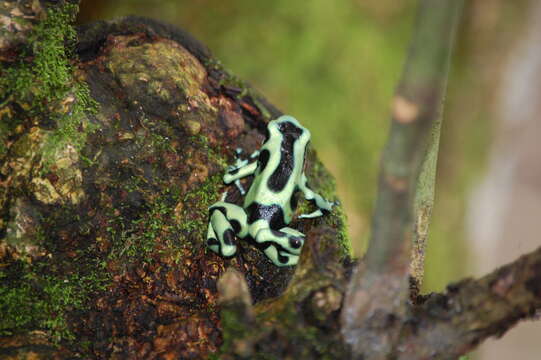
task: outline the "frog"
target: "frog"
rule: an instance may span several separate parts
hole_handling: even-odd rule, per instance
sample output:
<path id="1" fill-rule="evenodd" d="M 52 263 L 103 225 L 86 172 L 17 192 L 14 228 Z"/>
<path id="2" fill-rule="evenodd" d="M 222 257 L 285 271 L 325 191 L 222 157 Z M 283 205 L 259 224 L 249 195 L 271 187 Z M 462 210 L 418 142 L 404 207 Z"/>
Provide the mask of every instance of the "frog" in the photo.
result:
<path id="1" fill-rule="evenodd" d="M 280 267 L 297 265 L 306 236 L 301 232 L 288 226 L 291 222 L 297 206 L 298 195 L 301 191 L 305 199 L 314 203 L 317 209 L 311 213 L 298 215 L 300 219 L 316 218 L 328 214 L 337 203 L 328 201 L 309 187 L 305 171 L 306 155 L 311 136 L 310 131 L 304 127 L 293 116 L 283 115 L 274 120 L 269 121 L 265 129 L 265 139 L 261 147 L 250 155 L 248 159 L 241 159 L 242 150 L 237 149 L 237 158 L 235 164 L 228 167 L 223 178 L 225 185 L 235 184 L 241 195 L 245 196 L 242 207 L 226 201 L 227 191 L 220 200 L 209 207 L 209 220 L 207 236 L 207 246 L 216 253 L 227 258 L 233 257 L 237 252 L 236 237 L 253 241 L 273 264 Z M 240 179 L 253 175 L 254 179 L 247 192 L 243 189 Z"/>

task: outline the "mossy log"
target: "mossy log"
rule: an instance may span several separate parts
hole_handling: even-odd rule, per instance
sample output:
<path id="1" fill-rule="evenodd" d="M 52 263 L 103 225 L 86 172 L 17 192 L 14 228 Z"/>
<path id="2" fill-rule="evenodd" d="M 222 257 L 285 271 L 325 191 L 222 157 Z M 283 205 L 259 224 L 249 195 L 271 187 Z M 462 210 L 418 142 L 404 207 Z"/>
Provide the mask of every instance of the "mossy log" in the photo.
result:
<path id="1" fill-rule="evenodd" d="M 39 3 L 19 1 L 2 10 L 14 20 L 21 13 L 29 27 L 23 33 L 14 28 L 10 40 L 2 43 L 3 74 L 8 80 L 3 83 L 1 176 L 0 265 L 0 358 L 34 357 L 161 358 L 168 359 L 238 356 L 270 353 L 302 354 L 305 359 L 333 353 L 326 345 L 338 340 L 338 330 L 329 335 L 326 317 L 336 315 L 342 299 L 344 265 L 350 261 L 341 208 L 321 219 L 295 222 L 291 225 L 308 235 L 303 263 L 295 269 L 275 267 L 253 244 L 240 240 L 238 255 L 227 260 L 206 249 L 207 209 L 227 188 L 233 201 L 242 202 L 239 192 L 222 184 L 222 177 L 238 146 L 250 153 L 262 144 L 266 123 L 282 113 L 240 80 L 229 74 L 204 46 L 183 31 L 145 18 L 132 17 L 89 25 L 78 29 L 77 41 L 66 36 L 47 40 L 42 33 L 66 24 L 50 19 L 66 19 L 62 4 L 44 9 Z M 313 188 L 331 199 L 335 198 L 333 180 L 311 149 L 308 155 L 307 172 Z M 57 83 L 46 78 L 52 68 L 72 76 Z M 54 49 L 48 58 L 39 58 L 36 48 Z M 222 303 L 220 307 L 217 282 L 227 268 L 231 268 L 221 282 Z M 290 350 L 286 338 L 307 344 Z M 310 210 L 310 203 L 301 203 L 297 212 Z M 45 67 L 44 73 L 36 70 L 39 60 Z M 60 41 L 52 45 L 32 42 Z M 238 303 L 238 292 L 246 301 Z M 83 102 L 81 94 L 91 97 Z"/>

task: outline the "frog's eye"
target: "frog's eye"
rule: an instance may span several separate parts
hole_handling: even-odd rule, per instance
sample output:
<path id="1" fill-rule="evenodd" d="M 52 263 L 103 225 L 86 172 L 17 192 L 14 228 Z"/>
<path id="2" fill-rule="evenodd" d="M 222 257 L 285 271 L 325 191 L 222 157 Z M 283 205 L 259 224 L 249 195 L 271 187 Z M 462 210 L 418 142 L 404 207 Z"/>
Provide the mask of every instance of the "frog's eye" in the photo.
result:
<path id="1" fill-rule="evenodd" d="M 302 238 L 298 237 L 290 237 L 289 240 L 289 245 L 294 249 L 299 249 L 303 244 Z"/>

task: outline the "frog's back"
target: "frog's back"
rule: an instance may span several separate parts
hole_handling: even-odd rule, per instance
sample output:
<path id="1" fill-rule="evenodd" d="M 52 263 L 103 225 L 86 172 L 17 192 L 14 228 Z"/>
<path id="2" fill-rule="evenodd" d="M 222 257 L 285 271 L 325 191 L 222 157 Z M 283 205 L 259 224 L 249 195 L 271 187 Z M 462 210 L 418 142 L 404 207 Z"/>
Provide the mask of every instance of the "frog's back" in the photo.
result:
<path id="1" fill-rule="evenodd" d="M 282 211 L 286 224 L 290 222 L 293 209 L 294 196 L 304 165 L 305 151 L 310 138 L 310 132 L 303 127 L 292 117 L 285 116 L 269 123 L 267 139 L 261 149 L 258 160 L 258 166 L 254 180 L 244 201 L 244 208 L 254 207 L 254 203 L 265 206 L 274 206 Z M 268 216 L 279 216 L 273 211 L 268 211 Z M 264 211 L 261 216 L 267 217 Z"/>

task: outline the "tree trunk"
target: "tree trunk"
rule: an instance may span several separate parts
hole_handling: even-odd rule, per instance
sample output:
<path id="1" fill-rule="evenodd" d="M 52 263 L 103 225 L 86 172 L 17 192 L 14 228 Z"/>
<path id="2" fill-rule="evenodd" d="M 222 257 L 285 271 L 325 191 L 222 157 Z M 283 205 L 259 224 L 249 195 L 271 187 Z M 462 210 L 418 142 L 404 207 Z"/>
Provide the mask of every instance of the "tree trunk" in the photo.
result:
<path id="1" fill-rule="evenodd" d="M 261 144 L 267 122 L 281 113 L 240 80 L 227 73 L 205 47 L 183 31 L 147 19 L 131 17 L 110 22 L 99 22 L 80 29 L 74 55 L 70 50 L 69 36 L 58 39 L 66 51 L 52 51 L 54 46 L 35 42 L 51 41 L 43 33 L 70 24 L 60 22 L 72 7 L 62 4 L 43 9 L 38 3 L 13 3 L 6 13 L 16 23 L 19 13 L 31 14 L 36 20 L 24 34 L 17 32 L 20 41 L 3 46 L 4 70 L 11 82 L 4 84 L 2 178 L 1 301 L 0 354 L 13 356 L 34 353 L 48 359 L 53 353 L 61 357 L 75 356 L 161 358 L 205 358 L 223 345 L 216 282 L 227 266 L 237 269 L 245 278 L 254 301 L 258 303 L 282 294 L 294 272 L 293 268 L 279 268 L 271 264 L 252 243 L 240 242 L 238 255 L 228 261 L 206 249 L 207 209 L 227 189 L 238 203 L 242 197 L 222 184 L 223 169 L 232 159 L 237 146 L 251 153 Z M 342 211 L 338 210 L 321 220 L 295 221 L 292 225 L 306 233 L 315 258 L 323 272 L 327 263 L 338 265 L 349 258 L 348 242 L 344 234 Z M 333 180 L 310 150 L 307 171 L 313 188 L 333 198 Z M 48 80 L 38 67 L 57 67 L 70 77 L 47 88 Z M 306 278 L 300 288 L 306 292 L 317 284 L 334 283 L 336 279 Z M 97 105 L 87 101 L 82 110 L 80 93 L 87 85 Z M 42 59 L 33 51 L 51 51 L 49 58 Z M 72 133 L 62 128 L 71 121 Z M 18 86 L 20 79 L 31 83 Z M 311 205 L 301 203 L 300 211 Z"/>

